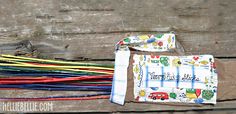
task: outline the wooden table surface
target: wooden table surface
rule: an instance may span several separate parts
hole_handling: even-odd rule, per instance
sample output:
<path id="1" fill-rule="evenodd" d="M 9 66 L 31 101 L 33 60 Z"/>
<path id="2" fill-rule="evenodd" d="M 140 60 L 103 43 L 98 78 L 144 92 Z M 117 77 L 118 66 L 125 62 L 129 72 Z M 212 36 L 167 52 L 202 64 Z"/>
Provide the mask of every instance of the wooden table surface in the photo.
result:
<path id="1" fill-rule="evenodd" d="M 211 54 L 218 58 L 227 62 L 236 61 L 236 0 L 144 0 L 0 0 L 0 54 L 26 54 L 42 58 L 72 60 L 83 60 L 92 62 L 113 64 L 114 60 L 114 44 L 125 37 L 132 35 L 151 34 L 162 33 L 172 31 L 177 34 L 177 39 L 183 46 L 187 54 Z M 147 112 L 151 113 L 153 112 L 172 113 L 173 110 L 177 110 L 177 113 L 197 113 L 195 112 L 209 113 L 210 109 L 214 113 L 221 113 L 225 111 L 234 113 L 236 109 L 236 101 L 232 100 L 220 101 L 214 106 L 210 105 L 204 106 L 174 106 L 159 104 L 128 103 L 124 106 L 113 104 L 106 100 L 97 100 L 93 101 L 53 101 L 54 108 L 52 112 L 75 112 L 79 111 L 86 112 Z M 54 92 L 19 90 L 0 90 L 0 97 L 12 97 L 50 95 L 78 94 L 78 92 Z"/>

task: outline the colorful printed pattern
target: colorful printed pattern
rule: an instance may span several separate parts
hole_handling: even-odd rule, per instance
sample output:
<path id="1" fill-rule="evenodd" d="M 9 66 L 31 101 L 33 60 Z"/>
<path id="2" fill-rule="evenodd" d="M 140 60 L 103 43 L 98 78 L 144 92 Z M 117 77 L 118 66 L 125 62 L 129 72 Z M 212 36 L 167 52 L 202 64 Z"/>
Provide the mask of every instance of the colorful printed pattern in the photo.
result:
<path id="1" fill-rule="evenodd" d="M 133 66 L 134 80 L 134 96 L 137 101 L 162 102 L 176 102 L 199 103 L 209 103 L 214 104 L 216 103 L 217 81 L 217 76 L 215 68 L 214 60 L 213 56 L 209 55 L 189 56 L 168 56 L 146 55 L 137 55 L 135 54 L 133 58 L 134 60 Z"/>
<path id="2" fill-rule="evenodd" d="M 124 105 L 125 98 L 127 87 L 127 72 L 130 60 L 129 61 L 130 55 L 129 47 L 131 47 L 138 50 L 145 51 L 154 51 L 158 52 L 163 51 L 169 51 L 169 49 L 171 49 L 175 48 L 175 35 L 171 33 L 167 33 L 167 34 L 146 35 L 128 37 L 118 42 L 116 46 L 115 68 L 115 72 L 113 77 L 112 90 L 110 100 L 111 102 L 119 104 Z M 145 91 L 140 91 L 140 95 L 143 96 L 145 95 Z"/>
<path id="3" fill-rule="evenodd" d="M 131 36 L 124 39 L 116 44 L 119 46 L 123 46 L 124 48 L 128 46 L 130 46 L 135 49 L 137 50 L 146 51 L 153 51 L 151 52 L 158 51 L 169 51 L 167 50 L 175 48 L 175 35 L 171 33 L 166 33 L 168 34 L 163 34 L 149 35 Z"/>

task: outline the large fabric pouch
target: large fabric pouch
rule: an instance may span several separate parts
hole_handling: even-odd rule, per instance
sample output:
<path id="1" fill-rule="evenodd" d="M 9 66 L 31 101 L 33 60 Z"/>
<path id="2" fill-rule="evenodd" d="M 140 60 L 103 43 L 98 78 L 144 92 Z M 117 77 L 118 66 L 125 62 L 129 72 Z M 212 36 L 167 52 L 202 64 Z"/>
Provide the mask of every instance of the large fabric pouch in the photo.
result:
<path id="1" fill-rule="evenodd" d="M 175 34 L 171 33 L 166 33 L 164 34 L 148 35 L 134 36 L 128 37 L 124 39 L 117 43 L 116 47 L 115 70 L 112 88 L 112 92 L 110 98 L 111 102 L 116 103 L 122 105 L 126 102 L 164 103 L 193 104 L 216 104 L 216 101 L 220 99 L 221 100 L 234 98 L 235 94 L 224 93 L 231 90 L 236 86 L 234 86 L 229 90 L 224 90 L 220 86 L 218 89 L 218 85 L 223 86 L 230 82 L 227 78 L 221 78 L 226 76 L 222 76 L 225 71 L 221 68 L 227 67 L 220 60 L 216 59 L 211 55 L 185 55 L 183 48 L 176 40 Z M 228 82 L 223 84 L 221 81 Z M 230 96 L 223 96 L 227 94 Z M 218 67 L 220 69 L 218 72 Z M 220 71 L 222 73 L 217 73 Z"/>

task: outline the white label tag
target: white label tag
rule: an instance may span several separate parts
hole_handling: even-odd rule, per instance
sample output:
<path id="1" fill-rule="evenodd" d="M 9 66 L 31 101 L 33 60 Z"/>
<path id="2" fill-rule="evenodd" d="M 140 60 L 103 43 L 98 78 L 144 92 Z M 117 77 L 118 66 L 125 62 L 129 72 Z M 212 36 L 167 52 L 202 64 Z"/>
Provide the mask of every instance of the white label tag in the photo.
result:
<path id="1" fill-rule="evenodd" d="M 111 95 L 110 97 L 110 101 L 121 105 L 124 105 L 125 98 L 127 87 L 127 71 L 129 63 L 130 53 L 130 51 L 129 50 L 125 51 L 120 51 L 120 50 L 116 52 L 115 63 L 115 70 L 113 78 L 112 89 Z"/>

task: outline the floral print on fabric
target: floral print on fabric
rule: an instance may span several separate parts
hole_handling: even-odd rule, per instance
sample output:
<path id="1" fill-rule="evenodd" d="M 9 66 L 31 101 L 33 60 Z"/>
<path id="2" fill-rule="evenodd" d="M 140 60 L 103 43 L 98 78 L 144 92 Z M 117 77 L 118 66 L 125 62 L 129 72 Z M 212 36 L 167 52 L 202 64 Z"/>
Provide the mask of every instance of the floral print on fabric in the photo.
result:
<path id="1" fill-rule="evenodd" d="M 146 51 L 154 52 L 167 51 L 171 49 L 175 48 L 175 35 L 171 33 L 167 33 L 165 34 L 148 35 L 132 36 L 128 37 L 123 39 L 124 40 L 119 41 L 117 45 L 122 46 L 124 47 L 129 46 L 137 50 Z"/>

